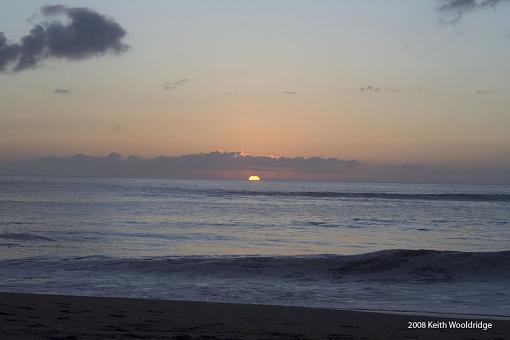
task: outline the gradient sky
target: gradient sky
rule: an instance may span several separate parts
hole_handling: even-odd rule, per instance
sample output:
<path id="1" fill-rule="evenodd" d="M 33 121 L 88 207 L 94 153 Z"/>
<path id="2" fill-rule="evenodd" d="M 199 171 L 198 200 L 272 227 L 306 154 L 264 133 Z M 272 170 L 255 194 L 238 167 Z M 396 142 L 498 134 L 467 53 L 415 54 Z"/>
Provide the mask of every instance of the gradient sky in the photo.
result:
<path id="1" fill-rule="evenodd" d="M 510 171 L 510 3 L 503 1 L 495 8 L 484 8 L 468 11 L 456 23 L 444 23 L 438 9 L 440 1 L 430 0 L 298 1 L 294 0 L 224 1 L 134 1 L 64 1 L 67 7 L 86 7 L 113 18 L 128 32 L 124 42 L 132 47 L 121 55 L 88 58 L 80 61 L 46 60 L 36 69 L 0 73 L 0 160 L 24 159 L 51 155 L 64 156 L 76 153 L 102 155 L 112 151 L 149 157 L 160 155 L 197 153 L 218 150 L 243 150 L 251 154 L 286 156 L 316 156 L 358 160 L 376 166 L 410 163 L 431 166 L 495 169 L 498 173 Z M 11 42 L 16 42 L 27 33 L 38 19 L 33 17 L 48 1 L 0 1 L 0 29 Z M 56 89 L 69 90 L 67 94 L 55 93 Z"/>

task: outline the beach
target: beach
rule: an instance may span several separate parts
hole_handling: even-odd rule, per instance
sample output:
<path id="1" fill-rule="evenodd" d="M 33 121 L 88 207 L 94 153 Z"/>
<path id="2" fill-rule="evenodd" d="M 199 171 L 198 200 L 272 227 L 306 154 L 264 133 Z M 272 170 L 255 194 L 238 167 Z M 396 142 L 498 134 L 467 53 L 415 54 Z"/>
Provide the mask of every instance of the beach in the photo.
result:
<path id="1" fill-rule="evenodd" d="M 313 308 L 256 305 L 118 298 L 88 297 L 34 294 L 0 293 L 0 339 L 123 339 L 128 338 L 151 339 L 504 339 L 510 332 L 510 320 L 479 318 L 472 316 L 451 318 L 430 316 L 408 315 Z M 492 324 L 491 329 L 456 329 L 442 328 L 408 329 L 409 322 L 432 322 L 436 324 L 456 320 L 460 322 L 479 321 Z"/>

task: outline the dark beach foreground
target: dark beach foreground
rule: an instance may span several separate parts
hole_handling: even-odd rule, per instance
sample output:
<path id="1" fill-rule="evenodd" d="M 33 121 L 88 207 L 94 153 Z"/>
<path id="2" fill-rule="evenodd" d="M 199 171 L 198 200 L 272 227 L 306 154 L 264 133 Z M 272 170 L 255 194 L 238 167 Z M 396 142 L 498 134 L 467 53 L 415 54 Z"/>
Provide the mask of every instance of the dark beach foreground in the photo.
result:
<path id="1" fill-rule="evenodd" d="M 485 331 L 481 329 L 408 329 L 408 321 L 429 322 L 451 321 L 456 319 L 430 316 L 403 315 L 380 313 L 293 307 L 154 300 L 118 298 L 108 298 L 6 293 L 0 293 L 0 339 L 125 339 L 130 338 L 153 339 L 504 339 L 510 336 L 510 320 L 469 319 L 457 318 L 460 322 L 480 320 L 487 323 L 492 323 L 492 328 Z"/>

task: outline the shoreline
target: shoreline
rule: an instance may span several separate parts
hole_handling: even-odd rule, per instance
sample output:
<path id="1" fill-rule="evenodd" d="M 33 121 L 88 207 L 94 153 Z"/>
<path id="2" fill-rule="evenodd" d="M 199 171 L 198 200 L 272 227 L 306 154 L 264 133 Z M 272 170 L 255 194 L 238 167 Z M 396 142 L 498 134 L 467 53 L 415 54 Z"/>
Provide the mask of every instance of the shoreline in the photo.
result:
<path id="1" fill-rule="evenodd" d="M 266 305 L 144 299 L 15 293 L 0 292 L 0 339 L 113 339 L 136 338 L 159 339 L 328 339 L 403 339 L 407 338 L 422 339 L 503 339 L 510 331 L 510 320 L 498 317 L 467 315 L 410 314 L 406 312 L 330 309 Z M 468 322 L 477 320 L 485 324 L 492 323 L 492 328 L 486 330 L 473 328 L 430 328 L 434 325 L 448 325 L 449 321 Z M 415 322 L 419 328 L 409 329 L 409 322 Z"/>

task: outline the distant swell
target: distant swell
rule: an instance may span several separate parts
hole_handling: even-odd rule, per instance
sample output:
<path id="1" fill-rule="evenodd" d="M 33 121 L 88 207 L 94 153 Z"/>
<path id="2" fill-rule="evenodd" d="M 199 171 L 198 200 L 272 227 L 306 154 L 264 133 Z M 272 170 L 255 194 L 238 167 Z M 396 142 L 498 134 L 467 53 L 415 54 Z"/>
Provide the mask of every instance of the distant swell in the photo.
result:
<path id="1" fill-rule="evenodd" d="M 106 271 L 111 274 L 115 273 L 119 274 L 126 273 L 146 275 L 222 278 L 275 278 L 305 282 L 326 280 L 351 281 L 391 281 L 438 282 L 464 280 L 480 281 L 503 280 L 510 280 L 510 251 L 494 252 L 461 252 L 422 250 L 387 250 L 371 253 L 355 255 L 274 256 L 211 256 L 162 257 L 126 259 L 98 256 L 80 257 L 60 259 L 36 258 L 5 261 L 0 262 L 0 268 L 6 269 L 11 268 L 25 269 L 36 268 L 47 273 L 55 271 L 99 272 Z"/>
<path id="2" fill-rule="evenodd" d="M 400 200 L 416 200 L 439 201 L 462 201 L 485 202 L 510 202 L 510 194 L 485 194 L 463 193 L 399 193 L 371 192 L 334 192 L 312 191 L 268 191 L 230 190 L 206 190 L 199 193 L 217 196 L 233 196 L 237 195 L 244 196 L 270 196 L 293 197 L 327 198 L 364 199 L 377 199 Z"/>

